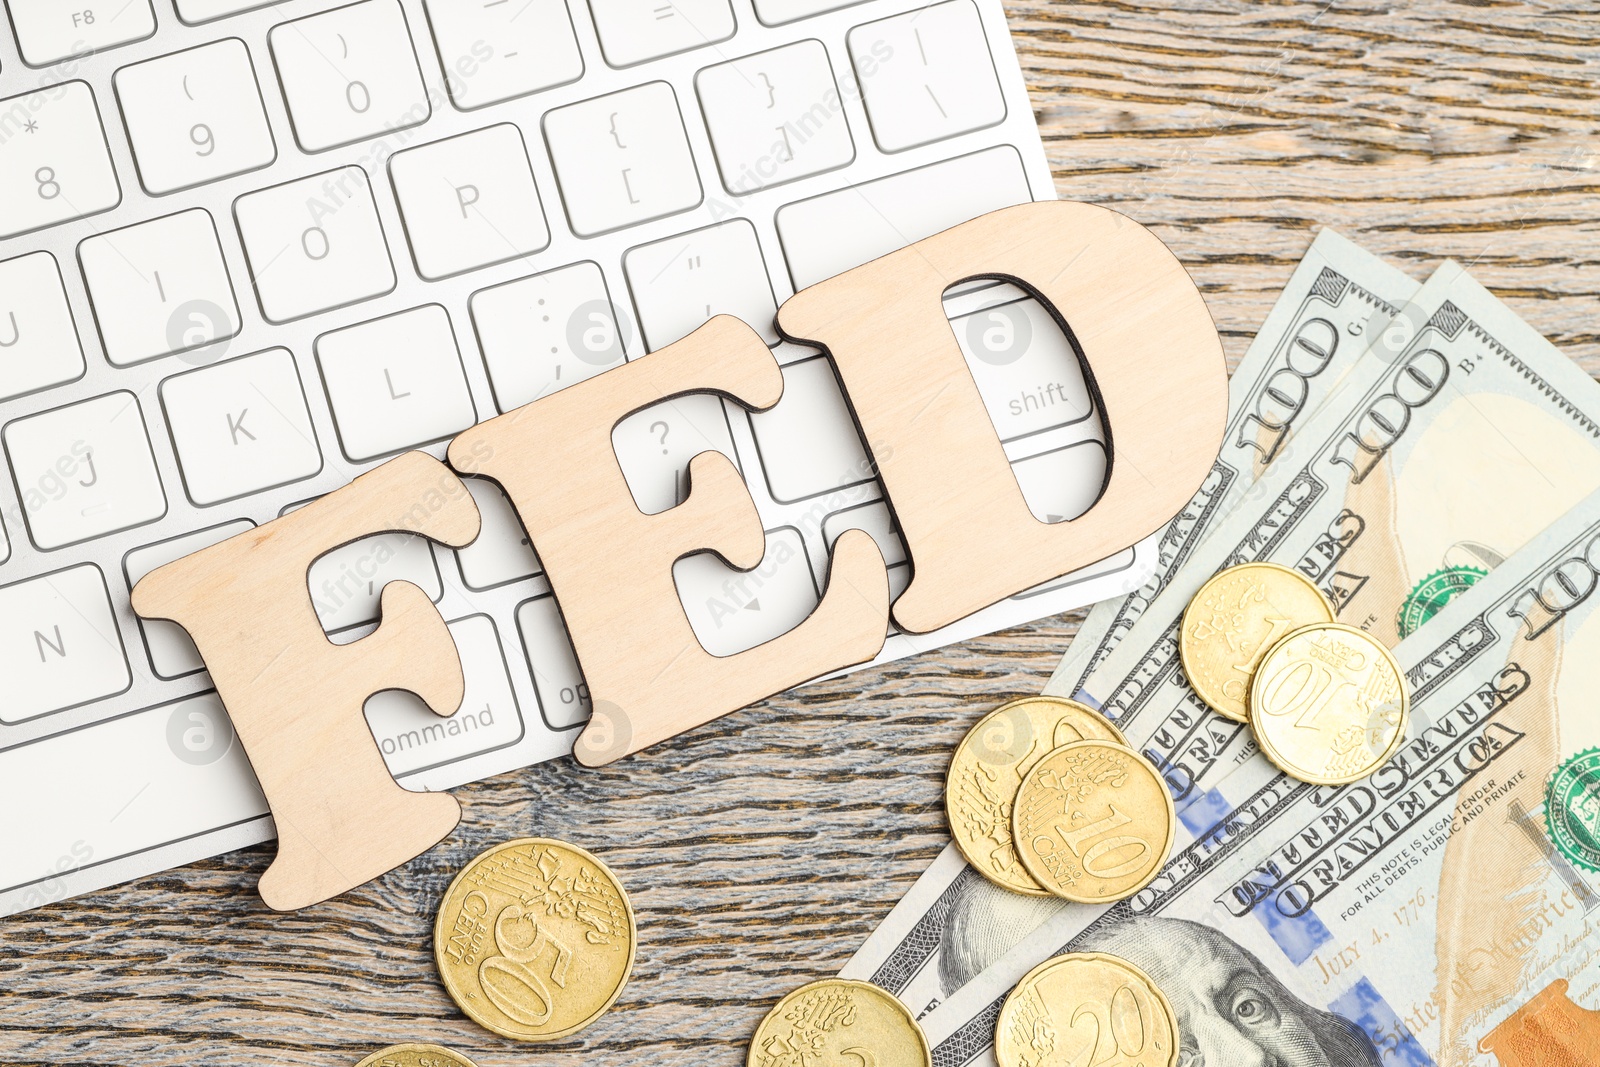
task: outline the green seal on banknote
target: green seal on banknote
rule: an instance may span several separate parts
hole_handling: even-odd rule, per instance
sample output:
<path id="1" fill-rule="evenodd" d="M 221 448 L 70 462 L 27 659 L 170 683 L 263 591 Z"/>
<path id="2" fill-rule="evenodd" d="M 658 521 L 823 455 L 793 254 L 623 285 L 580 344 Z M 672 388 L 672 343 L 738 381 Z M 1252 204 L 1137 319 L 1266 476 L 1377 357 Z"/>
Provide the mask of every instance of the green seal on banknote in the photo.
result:
<path id="1" fill-rule="evenodd" d="M 1454 598 L 1471 587 L 1488 574 L 1488 570 L 1470 566 L 1453 566 L 1434 571 L 1416 585 L 1400 607 L 1397 619 L 1397 630 L 1401 638 L 1408 636 L 1437 614 Z"/>
<path id="2" fill-rule="evenodd" d="M 1600 872 L 1600 749 L 1590 748 L 1562 762 L 1547 784 L 1545 818 L 1547 835 L 1559 851 L 1571 862 L 1590 871 Z"/>

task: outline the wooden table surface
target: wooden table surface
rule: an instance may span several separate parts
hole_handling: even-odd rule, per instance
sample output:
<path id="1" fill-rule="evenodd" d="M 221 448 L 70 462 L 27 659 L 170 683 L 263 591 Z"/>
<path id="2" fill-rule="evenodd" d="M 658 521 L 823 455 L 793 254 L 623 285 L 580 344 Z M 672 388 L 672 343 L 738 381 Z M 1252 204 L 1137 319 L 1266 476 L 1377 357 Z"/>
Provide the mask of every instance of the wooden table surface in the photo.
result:
<path id="1" fill-rule="evenodd" d="M 508 1064 L 735 1067 L 757 1022 L 779 994 L 837 970 L 946 842 L 941 793 L 948 754 L 967 726 L 1005 697 L 1039 691 L 1078 622 L 1068 615 L 773 699 L 602 772 L 561 761 L 458 790 L 468 816 L 446 845 L 341 900 L 286 918 L 267 913 L 252 890 L 270 854 L 257 849 L 5 920 L 0 965 L 0 1064 L 348 1064 L 386 1043 L 424 1039 L 457 1047 L 485 1067 Z M 1061 196 L 1113 205 L 1155 229 L 1198 278 L 1235 362 L 1319 226 L 1329 224 L 1420 277 L 1452 255 L 1590 372 L 1600 370 L 1600 107 L 1600 15 L 1590 0 L 1417 0 L 1317 3 L 1226 0 L 1013 0 L 1008 7 Z M 541 1048 L 504 1042 L 460 1017 L 438 983 L 429 951 L 433 910 L 452 873 L 483 846 L 532 833 L 569 839 L 603 855 L 631 889 L 642 933 L 635 976 L 615 1010 L 575 1039 Z"/>

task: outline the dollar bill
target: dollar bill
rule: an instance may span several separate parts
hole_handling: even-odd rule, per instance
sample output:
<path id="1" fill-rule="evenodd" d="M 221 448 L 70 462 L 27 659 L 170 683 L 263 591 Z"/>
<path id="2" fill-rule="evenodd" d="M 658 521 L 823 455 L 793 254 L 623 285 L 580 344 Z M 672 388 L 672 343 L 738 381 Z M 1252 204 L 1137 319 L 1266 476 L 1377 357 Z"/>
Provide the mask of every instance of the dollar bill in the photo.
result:
<path id="1" fill-rule="evenodd" d="M 1368 346 L 1369 338 L 1382 332 L 1394 314 L 1416 294 L 1418 282 L 1328 228 L 1322 230 L 1297 268 L 1229 381 L 1230 414 L 1220 454 L 1200 490 L 1160 534 L 1155 569 L 1140 588 L 1125 596 L 1102 601 L 1092 609 L 1043 692 L 1071 697 L 1121 640 L 1205 536 L 1229 514 L 1245 492 L 1282 453 L 1298 427 L 1316 412 Z"/>
<path id="2" fill-rule="evenodd" d="M 1392 647 L 1600 485 L 1600 443 L 1591 414 L 1600 412 L 1600 386 L 1453 262 L 1443 265 L 1380 334 L 1337 391 L 1284 448 L 1281 456 L 1169 582 L 1129 634 L 1085 683 L 1079 696 L 1104 711 L 1167 776 L 1180 807 L 1238 768 L 1259 776 L 1269 773 L 1254 756 L 1248 728 L 1211 714 L 1188 686 L 1178 658 L 1181 615 L 1198 588 L 1217 571 L 1245 561 L 1271 561 L 1299 570 L 1329 595 L 1340 621 L 1362 628 Z"/>
<path id="3" fill-rule="evenodd" d="M 1103 604 L 1089 620 L 1104 616 L 1101 636 L 1080 633 L 1047 691 L 1061 691 L 1061 679 L 1078 668 L 1066 666 L 1079 649 L 1108 650 L 1170 575 L 1285 448 L 1296 429 L 1348 373 L 1367 344 L 1416 293 L 1419 283 L 1327 228 L 1315 239 L 1230 381 L 1230 414 L 1222 453 L 1199 492 L 1161 536 L 1160 561 L 1151 584 L 1107 608 Z M 997 936 L 1014 943 L 1060 909 L 1059 901 L 995 893 L 952 844 L 940 855 L 840 973 L 842 977 L 870 981 L 895 993 L 917 1013 L 927 1012 L 955 991 L 954 978 L 971 970 L 972 961 L 947 958 L 940 952 L 945 925 L 979 907 Z"/>
<path id="4" fill-rule="evenodd" d="M 1407 745 L 1370 779 L 1343 787 L 1313 787 L 1277 776 L 1239 802 L 1185 850 L 1147 891 L 1107 909 L 1074 909 L 1053 918 L 924 1020 L 938 1067 L 991 1065 L 994 1021 L 1009 987 L 1038 960 L 1063 951 L 1107 950 L 1140 965 L 1164 989 L 1179 1017 L 1184 1064 L 1266 1064 L 1314 1067 L 1553 1067 L 1592 1063 L 1600 1046 L 1600 756 L 1600 716 L 1593 712 L 1600 672 L 1600 496 L 1585 499 L 1395 649 L 1412 689 L 1412 731 Z M 1083 1035 L 1037 1034 L 1038 1047 L 1074 1048 Z"/>

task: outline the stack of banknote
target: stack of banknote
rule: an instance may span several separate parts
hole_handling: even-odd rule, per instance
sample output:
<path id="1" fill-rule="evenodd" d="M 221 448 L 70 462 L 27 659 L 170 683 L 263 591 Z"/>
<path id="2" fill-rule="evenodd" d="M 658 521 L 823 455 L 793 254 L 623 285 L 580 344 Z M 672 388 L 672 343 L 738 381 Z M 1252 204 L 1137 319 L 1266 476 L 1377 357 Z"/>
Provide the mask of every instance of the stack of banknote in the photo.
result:
<path id="1" fill-rule="evenodd" d="M 1160 876 L 1129 900 L 1098 906 L 1014 893 L 979 876 L 952 845 L 942 853 L 841 973 L 895 992 L 921 1020 L 937 1067 L 993 1066 L 995 1022 L 1008 993 L 1035 966 L 1063 952 L 1105 952 L 1133 962 L 1162 988 L 1177 1015 L 1185 1067 L 1563 1066 L 1600 1060 L 1600 807 L 1600 385 L 1452 262 L 1421 284 L 1333 233 L 1322 232 L 1233 375 L 1224 448 L 1203 488 L 1164 532 L 1158 569 L 1140 590 L 1096 606 L 1045 690 L 1098 708 L 1164 776 L 1178 812 L 1177 844 Z M 1372 776 L 1344 786 L 1316 786 L 1287 777 L 1257 751 L 1248 725 L 1215 714 L 1188 686 L 1178 654 L 1179 621 L 1195 592 L 1221 569 L 1250 561 L 1279 563 L 1311 579 L 1333 603 L 1338 621 L 1362 628 L 1390 648 L 1406 676 L 1412 705 L 1403 744 Z M 1041 1049 L 1039 1067 L 1070 1062 Z"/>

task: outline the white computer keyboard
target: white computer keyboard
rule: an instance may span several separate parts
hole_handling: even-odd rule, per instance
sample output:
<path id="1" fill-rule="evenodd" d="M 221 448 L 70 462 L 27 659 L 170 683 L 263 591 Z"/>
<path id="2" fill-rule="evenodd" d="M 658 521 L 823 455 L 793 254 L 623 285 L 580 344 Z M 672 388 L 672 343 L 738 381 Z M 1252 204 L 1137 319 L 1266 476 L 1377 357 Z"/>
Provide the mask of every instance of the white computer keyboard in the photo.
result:
<path id="1" fill-rule="evenodd" d="M 897 594 L 910 567 L 826 356 L 778 339 L 773 312 L 793 291 L 993 208 L 1054 194 L 998 0 L 360 0 L 116 0 L 4 0 L 10 23 L 0 37 L 0 490 L 0 810 L 30 813 L 0 831 L 0 912 L 10 912 L 266 839 L 273 831 L 259 792 L 186 634 L 131 614 L 128 589 L 150 569 L 297 507 L 404 449 L 441 450 L 461 429 L 668 344 L 723 311 L 745 318 L 773 345 L 787 384 L 780 405 L 758 414 L 706 394 L 665 402 L 622 421 L 612 438 L 640 509 L 659 513 L 680 501 L 688 460 L 708 448 L 726 453 L 745 474 L 768 532 L 768 559 L 747 575 L 700 554 L 675 569 L 684 607 L 709 651 L 730 655 L 787 631 L 815 607 L 833 539 L 857 526 L 882 545 Z M 588 713 L 587 694 L 536 555 L 498 487 L 473 483 L 486 534 L 459 553 L 402 534 L 368 538 L 324 556 L 307 581 L 332 640 L 356 640 L 373 624 L 383 583 L 408 579 L 433 597 L 459 640 L 468 699 L 455 720 L 438 721 L 404 693 L 373 697 L 367 716 L 393 771 L 411 788 L 441 789 L 564 754 Z M 946 305 L 1025 497 L 1043 522 L 1079 515 L 1096 496 L 1106 462 L 1099 421 L 1069 345 L 1044 311 L 1010 287 L 971 282 L 951 290 Z M 1148 543 L 927 636 L 891 634 L 881 662 L 1131 589 L 1148 566 Z"/>

